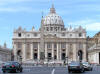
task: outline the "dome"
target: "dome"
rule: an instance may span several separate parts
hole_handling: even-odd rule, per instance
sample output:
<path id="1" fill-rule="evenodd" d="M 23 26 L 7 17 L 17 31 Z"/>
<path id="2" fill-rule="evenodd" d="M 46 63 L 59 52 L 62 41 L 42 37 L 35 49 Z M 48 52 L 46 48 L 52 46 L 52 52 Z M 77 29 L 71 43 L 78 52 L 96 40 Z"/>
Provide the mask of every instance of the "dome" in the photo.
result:
<path id="1" fill-rule="evenodd" d="M 50 7 L 50 12 L 44 19 L 44 25 L 64 25 L 62 18 L 58 15 L 57 15 L 54 7 L 53 4 L 51 9 Z"/>

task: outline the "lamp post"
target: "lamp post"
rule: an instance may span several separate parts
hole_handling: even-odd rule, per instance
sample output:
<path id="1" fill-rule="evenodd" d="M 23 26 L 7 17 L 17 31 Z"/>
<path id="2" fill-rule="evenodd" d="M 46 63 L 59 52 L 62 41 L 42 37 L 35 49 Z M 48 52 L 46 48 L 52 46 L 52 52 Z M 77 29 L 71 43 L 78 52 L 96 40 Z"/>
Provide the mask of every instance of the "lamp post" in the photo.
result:
<path id="1" fill-rule="evenodd" d="M 22 66 L 22 56 L 20 56 L 20 62 Z"/>

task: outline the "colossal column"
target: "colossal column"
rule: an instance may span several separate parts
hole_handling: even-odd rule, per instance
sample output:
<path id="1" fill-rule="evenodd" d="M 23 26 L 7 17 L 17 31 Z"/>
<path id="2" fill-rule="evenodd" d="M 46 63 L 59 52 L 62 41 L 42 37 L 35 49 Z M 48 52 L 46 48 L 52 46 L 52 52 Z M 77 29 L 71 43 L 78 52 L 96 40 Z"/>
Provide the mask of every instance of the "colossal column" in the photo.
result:
<path id="1" fill-rule="evenodd" d="M 48 58 L 47 55 L 47 43 L 45 43 L 45 58 L 46 62 Z"/>
<path id="2" fill-rule="evenodd" d="M 38 42 L 38 60 L 40 60 L 40 44 Z"/>
<path id="3" fill-rule="evenodd" d="M 54 60 L 54 43 L 52 43 L 52 60 Z"/>
<path id="4" fill-rule="evenodd" d="M 57 42 L 57 60 L 59 60 L 59 46 Z"/>
<path id="5" fill-rule="evenodd" d="M 73 44 L 73 61 L 77 61 L 77 44 Z"/>
<path id="6" fill-rule="evenodd" d="M 23 46 L 23 57 L 22 55 L 23 61 L 26 61 L 26 43 L 24 43 Z"/>
<path id="7" fill-rule="evenodd" d="M 66 57 L 68 57 L 69 53 L 68 48 L 68 44 L 66 42 Z"/>
<path id="8" fill-rule="evenodd" d="M 84 42 L 83 47 L 83 61 L 87 61 L 86 58 L 86 44 Z"/>
<path id="9" fill-rule="evenodd" d="M 59 54 L 59 60 L 61 61 L 62 58 L 61 57 L 62 52 L 61 43 L 59 43 L 59 48 L 58 53 L 59 51 L 58 56 Z"/>
<path id="10" fill-rule="evenodd" d="M 33 61 L 33 43 L 31 43 L 31 58 Z"/>
<path id="11" fill-rule="evenodd" d="M 17 61 L 17 46 L 18 45 L 14 44 L 14 60 Z"/>

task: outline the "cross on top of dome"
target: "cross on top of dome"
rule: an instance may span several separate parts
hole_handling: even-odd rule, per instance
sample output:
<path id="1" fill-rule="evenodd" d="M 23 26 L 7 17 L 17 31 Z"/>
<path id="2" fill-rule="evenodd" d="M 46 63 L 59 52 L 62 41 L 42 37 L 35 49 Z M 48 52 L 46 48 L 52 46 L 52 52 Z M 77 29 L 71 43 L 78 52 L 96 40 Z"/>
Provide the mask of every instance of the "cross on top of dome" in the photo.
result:
<path id="1" fill-rule="evenodd" d="M 50 13 L 56 13 L 55 9 L 53 4 L 52 3 L 52 8 L 50 8 Z"/>

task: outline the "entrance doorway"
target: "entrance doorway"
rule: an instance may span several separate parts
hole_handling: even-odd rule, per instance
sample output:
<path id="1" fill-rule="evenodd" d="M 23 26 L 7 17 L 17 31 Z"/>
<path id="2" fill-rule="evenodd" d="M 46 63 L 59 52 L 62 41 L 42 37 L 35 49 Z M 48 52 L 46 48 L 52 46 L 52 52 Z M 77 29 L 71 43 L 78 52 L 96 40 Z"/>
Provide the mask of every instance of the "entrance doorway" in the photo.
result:
<path id="1" fill-rule="evenodd" d="M 82 50 L 80 50 L 78 51 L 79 61 L 82 61 L 83 59 L 83 54 Z"/>
<path id="2" fill-rule="evenodd" d="M 34 53 L 34 60 L 37 60 L 37 53 Z"/>
<path id="3" fill-rule="evenodd" d="M 66 54 L 64 53 L 62 53 L 62 60 L 66 60 L 65 59 Z"/>
<path id="4" fill-rule="evenodd" d="M 100 51 L 99 53 L 99 65 L 100 63 Z"/>
<path id="5" fill-rule="evenodd" d="M 53 54 L 49 53 L 48 54 L 48 61 L 52 59 L 52 56 L 51 55 Z"/>

